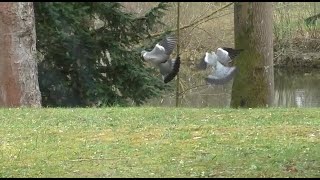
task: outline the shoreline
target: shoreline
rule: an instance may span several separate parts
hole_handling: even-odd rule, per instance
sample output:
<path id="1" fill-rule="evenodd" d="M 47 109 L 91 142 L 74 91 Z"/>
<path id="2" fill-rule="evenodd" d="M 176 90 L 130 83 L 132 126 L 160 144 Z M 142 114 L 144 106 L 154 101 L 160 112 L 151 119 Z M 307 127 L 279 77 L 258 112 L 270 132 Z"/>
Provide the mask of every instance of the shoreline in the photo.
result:
<path id="1" fill-rule="evenodd" d="M 280 55 L 281 57 L 276 58 L 275 56 L 274 60 L 274 67 L 285 68 L 289 67 L 290 68 L 319 68 L 320 70 L 320 53 L 316 52 L 310 52 L 306 53 L 289 53 L 286 55 Z"/>

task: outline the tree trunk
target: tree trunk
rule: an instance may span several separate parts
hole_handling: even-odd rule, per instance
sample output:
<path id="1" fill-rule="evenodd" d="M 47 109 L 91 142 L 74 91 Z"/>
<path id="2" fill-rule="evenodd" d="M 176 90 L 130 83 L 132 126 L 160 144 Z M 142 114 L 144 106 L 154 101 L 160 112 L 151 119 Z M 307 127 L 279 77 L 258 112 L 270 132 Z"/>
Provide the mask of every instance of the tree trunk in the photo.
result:
<path id="1" fill-rule="evenodd" d="M 272 3 L 270 2 L 240 2 L 234 4 L 235 42 L 235 49 L 246 49 L 235 61 L 236 65 L 239 69 L 239 72 L 235 78 L 233 83 L 232 94 L 231 107 L 267 107 L 273 105 L 274 91 L 273 51 L 273 44 Z"/>
<path id="2" fill-rule="evenodd" d="M 0 5 L 0 107 L 15 107 L 24 106 L 41 107 L 41 96 L 39 88 L 38 79 L 37 63 L 35 59 L 36 47 L 36 41 L 34 11 L 32 2 L 2 2 Z"/>

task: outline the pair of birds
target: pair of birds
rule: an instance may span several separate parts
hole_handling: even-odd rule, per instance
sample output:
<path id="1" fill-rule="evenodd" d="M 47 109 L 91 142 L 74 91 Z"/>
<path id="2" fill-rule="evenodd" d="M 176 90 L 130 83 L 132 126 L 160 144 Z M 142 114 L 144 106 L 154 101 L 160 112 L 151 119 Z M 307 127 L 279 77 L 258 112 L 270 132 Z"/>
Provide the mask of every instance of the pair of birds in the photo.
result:
<path id="1" fill-rule="evenodd" d="M 216 52 L 206 53 L 197 67 L 198 69 L 203 70 L 207 69 L 207 65 L 211 65 L 213 69 L 213 73 L 206 78 L 205 79 L 207 83 L 212 84 L 224 84 L 231 80 L 235 75 L 238 69 L 234 66 L 229 66 L 237 55 L 238 56 L 242 49 L 238 49 L 238 50 L 230 48 L 222 47 L 224 48 L 218 48 Z M 178 56 L 176 60 L 170 58 L 171 53 L 175 47 L 177 40 L 174 36 L 166 36 L 163 40 L 156 44 L 152 51 L 149 52 L 145 50 L 141 51 L 141 55 L 144 59 L 144 60 L 149 62 L 155 67 L 159 69 L 163 79 L 165 83 L 169 82 L 176 76 L 179 71 L 180 65 L 180 57 Z"/>

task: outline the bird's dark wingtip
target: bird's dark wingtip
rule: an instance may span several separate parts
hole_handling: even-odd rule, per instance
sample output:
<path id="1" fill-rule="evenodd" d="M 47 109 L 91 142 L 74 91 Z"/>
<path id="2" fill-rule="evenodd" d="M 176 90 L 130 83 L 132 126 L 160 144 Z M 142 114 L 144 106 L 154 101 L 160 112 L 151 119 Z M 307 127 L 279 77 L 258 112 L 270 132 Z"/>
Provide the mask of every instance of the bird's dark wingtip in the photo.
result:
<path id="1" fill-rule="evenodd" d="M 223 47 L 221 48 L 229 53 L 229 57 L 232 59 L 236 58 L 243 50 L 244 52 L 244 49 L 235 49 L 227 47 Z"/>
<path id="2" fill-rule="evenodd" d="M 181 60 L 180 62 L 180 58 L 179 55 L 175 61 L 173 68 L 173 69 L 164 79 L 164 83 L 168 83 L 169 82 L 178 74 L 180 66 Z"/>
<path id="3" fill-rule="evenodd" d="M 245 50 L 243 49 L 236 49 L 227 47 L 223 47 L 221 48 L 229 52 L 240 52 Z"/>

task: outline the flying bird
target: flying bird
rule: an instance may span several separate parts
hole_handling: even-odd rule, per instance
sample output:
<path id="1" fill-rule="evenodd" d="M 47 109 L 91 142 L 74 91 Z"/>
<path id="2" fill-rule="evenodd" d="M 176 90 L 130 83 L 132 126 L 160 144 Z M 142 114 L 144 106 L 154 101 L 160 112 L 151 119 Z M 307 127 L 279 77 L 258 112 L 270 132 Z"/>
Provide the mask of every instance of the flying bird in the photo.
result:
<path id="1" fill-rule="evenodd" d="M 225 66 L 232 66 L 234 59 L 244 50 L 242 49 L 235 49 L 226 47 L 222 47 L 217 49 L 216 54 L 218 57 L 219 62 Z M 201 59 L 201 61 L 197 66 L 197 68 L 201 70 L 205 70 L 207 68 L 207 64 L 204 60 L 205 56 L 204 55 Z"/>
<path id="2" fill-rule="evenodd" d="M 214 84 L 219 85 L 225 84 L 231 80 L 234 77 L 238 70 L 235 66 L 231 67 L 225 66 L 218 61 L 216 61 L 216 65 L 212 67 L 213 69 L 213 73 L 207 76 L 209 77 L 205 78 L 206 82 L 210 84 Z"/>
<path id="3" fill-rule="evenodd" d="M 176 76 L 179 71 L 180 65 L 180 59 L 179 55 L 176 60 L 169 58 L 172 53 L 176 45 L 177 41 L 176 37 L 171 35 L 172 36 L 168 35 L 170 36 L 166 36 L 163 40 L 156 44 L 152 51 L 147 52 L 149 51 L 143 50 L 141 51 L 141 55 L 145 61 L 151 63 L 154 67 L 159 69 L 163 79 L 165 83 L 169 82 Z"/>
<path id="4" fill-rule="evenodd" d="M 199 65 L 198 66 L 199 69 L 206 69 L 207 65 L 211 65 L 213 70 L 213 73 L 206 78 L 205 79 L 207 83 L 211 84 L 215 84 L 219 85 L 224 84 L 228 82 L 234 77 L 238 70 L 235 66 L 229 66 L 230 62 L 243 50 L 236 50 L 229 48 L 231 49 L 225 48 L 228 50 L 224 50 L 224 48 L 218 48 L 216 52 L 212 52 L 210 53 L 206 52 L 205 56 L 202 59 Z"/>

